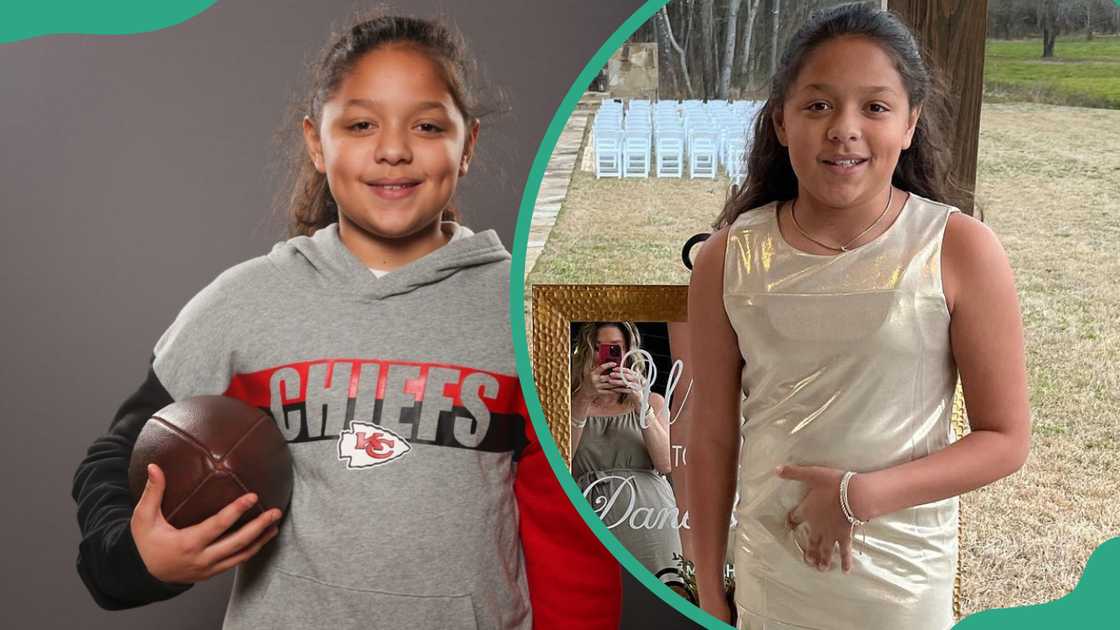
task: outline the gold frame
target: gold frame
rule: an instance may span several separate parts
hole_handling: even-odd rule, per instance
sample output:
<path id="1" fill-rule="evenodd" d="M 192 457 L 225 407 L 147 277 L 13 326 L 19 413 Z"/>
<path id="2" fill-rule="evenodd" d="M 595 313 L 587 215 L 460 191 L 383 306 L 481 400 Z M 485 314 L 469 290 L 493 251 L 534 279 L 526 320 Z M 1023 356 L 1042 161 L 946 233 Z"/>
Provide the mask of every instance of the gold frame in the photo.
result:
<path id="1" fill-rule="evenodd" d="M 663 322 L 686 321 L 688 285 L 534 285 L 532 295 L 532 365 L 538 393 L 549 429 L 569 467 L 571 462 L 570 433 L 569 421 L 571 411 L 570 390 L 570 326 L 573 321 L 636 321 Z"/>
<path id="2" fill-rule="evenodd" d="M 532 365 L 538 393 L 548 426 L 567 465 L 571 466 L 570 429 L 570 328 L 572 322 L 593 321 L 687 322 L 687 285 L 533 285 L 532 290 Z M 963 436 L 968 433 L 968 424 L 959 384 L 952 417 L 954 435 Z M 954 579 L 953 608 L 954 618 L 960 619 L 961 584 L 965 572 L 958 553 L 957 571 Z M 961 501 L 958 525 L 958 541 L 962 538 L 964 523 L 964 501 Z"/>

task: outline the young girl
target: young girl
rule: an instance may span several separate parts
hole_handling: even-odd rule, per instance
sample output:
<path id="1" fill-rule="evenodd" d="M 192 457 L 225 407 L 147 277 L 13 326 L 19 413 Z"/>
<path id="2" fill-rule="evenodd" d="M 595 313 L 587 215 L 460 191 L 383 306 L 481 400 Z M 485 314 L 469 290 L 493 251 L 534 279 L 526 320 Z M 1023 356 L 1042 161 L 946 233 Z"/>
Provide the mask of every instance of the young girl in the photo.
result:
<path id="1" fill-rule="evenodd" d="M 619 540 L 650 572 L 660 577 L 678 571 L 677 557 L 681 552 L 673 489 L 666 477 L 671 468 L 669 437 L 669 411 L 664 396 L 651 392 L 648 401 L 641 400 L 640 385 L 646 382 L 642 359 L 635 353 L 626 358 L 623 365 L 610 361 L 599 363 L 599 348 L 616 344 L 624 354 L 640 349 L 641 339 L 637 327 L 631 322 L 594 322 L 583 324 L 578 334 L 572 358 L 572 473 L 588 501 Z"/>
<path id="2" fill-rule="evenodd" d="M 312 89 L 303 107 L 301 165 L 290 205 L 294 238 L 226 272 L 190 301 L 156 345 L 147 380 L 123 405 L 107 434 L 95 442 L 76 473 L 73 491 L 83 534 L 77 569 L 97 602 L 105 608 L 125 608 L 173 597 L 192 584 L 239 565 L 223 627 L 529 628 L 533 625 L 617 626 L 618 569 L 569 504 L 533 442 L 521 399 L 508 322 L 509 255 L 492 230 L 476 234 L 452 220 L 451 203 L 459 178 L 468 174 L 479 130 L 478 101 L 470 89 L 470 63 L 457 36 L 437 22 L 385 16 L 360 21 L 330 42 L 314 72 Z M 165 475 L 153 465 L 145 492 L 134 510 L 127 489 L 127 465 L 136 436 L 152 413 L 177 399 L 223 393 L 270 411 L 291 446 L 296 481 L 287 515 L 269 509 L 229 536 L 220 535 L 254 504 L 248 494 L 197 526 L 177 530 L 159 511 Z M 353 437 L 360 428 L 409 444 L 374 462 Z"/>
<path id="3" fill-rule="evenodd" d="M 754 630 L 895 628 L 941 630 L 950 627 L 957 548 L 957 496 L 1006 476 L 1023 465 L 1030 441 L 1021 319 L 1008 260 L 994 235 L 980 222 L 942 202 L 953 200 L 944 145 L 944 108 L 912 34 L 893 14 L 860 4 L 822 11 L 792 37 L 756 125 L 747 184 L 727 205 L 712 236 L 697 257 L 688 299 L 696 398 L 689 444 L 689 504 L 701 607 L 726 621 L 730 614 L 719 585 L 737 467 L 740 499 L 735 540 L 736 601 L 742 623 Z M 950 446 L 950 420 L 959 371 L 972 432 Z M 743 451 L 738 459 L 739 396 L 743 395 Z"/>

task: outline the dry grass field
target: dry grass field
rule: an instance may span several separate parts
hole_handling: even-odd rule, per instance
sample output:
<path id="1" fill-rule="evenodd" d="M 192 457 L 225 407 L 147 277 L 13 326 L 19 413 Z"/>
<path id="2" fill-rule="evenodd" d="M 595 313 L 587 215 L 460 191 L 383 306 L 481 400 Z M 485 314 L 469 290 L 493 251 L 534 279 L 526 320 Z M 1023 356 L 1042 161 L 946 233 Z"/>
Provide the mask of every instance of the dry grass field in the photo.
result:
<path id="1" fill-rule="evenodd" d="M 988 608 L 1041 603 L 1061 596 L 1075 587 L 1090 553 L 1105 540 L 1120 534 L 1120 249 L 1120 111 L 1033 104 L 986 104 L 982 115 L 977 191 L 986 221 L 1000 237 L 1015 268 L 1026 331 L 1034 433 L 1031 456 L 1020 473 L 963 498 L 962 610 L 967 613 Z M 558 221 L 528 283 L 687 283 L 688 273 L 679 260 L 680 247 L 691 234 L 706 230 L 724 200 L 727 180 L 596 180 L 593 174 L 577 169 Z"/>

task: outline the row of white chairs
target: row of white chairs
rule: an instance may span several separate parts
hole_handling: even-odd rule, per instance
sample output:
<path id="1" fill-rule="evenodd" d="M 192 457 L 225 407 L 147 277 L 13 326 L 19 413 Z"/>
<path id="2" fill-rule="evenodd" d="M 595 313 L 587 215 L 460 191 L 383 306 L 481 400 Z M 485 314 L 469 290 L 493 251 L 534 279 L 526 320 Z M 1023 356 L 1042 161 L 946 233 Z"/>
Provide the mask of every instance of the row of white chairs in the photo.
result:
<path id="1" fill-rule="evenodd" d="M 597 178 L 611 177 L 620 178 L 648 178 L 652 170 L 659 178 L 684 178 L 687 163 L 687 177 L 694 179 L 701 178 L 716 179 L 721 164 L 730 178 L 738 178 L 745 174 L 745 149 L 740 144 L 737 148 L 733 145 L 725 153 L 725 157 L 721 159 L 719 147 L 713 139 L 704 137 L 696 138 L 686 151 L 684 141 L 676 137 L 661 138 L 655 148 L 648 137 L 598 137 L 595 142 L 595 170 Z"/>
<path id="2" fill-rule="evenodd" d="M 762 104 L 757 102 L 646 101 L 631 100 L 625 108 L 621 101 L 603 100 L 593 124 L 593 135 L 596 177 L 649 177 L 651 170 L 658 177 L 684 177 L 687 168 L 688 177 L 715 179 L 721 167 L 733 181 L 741 183 L 745 176 L 746 141 L 748 125 Z"/>

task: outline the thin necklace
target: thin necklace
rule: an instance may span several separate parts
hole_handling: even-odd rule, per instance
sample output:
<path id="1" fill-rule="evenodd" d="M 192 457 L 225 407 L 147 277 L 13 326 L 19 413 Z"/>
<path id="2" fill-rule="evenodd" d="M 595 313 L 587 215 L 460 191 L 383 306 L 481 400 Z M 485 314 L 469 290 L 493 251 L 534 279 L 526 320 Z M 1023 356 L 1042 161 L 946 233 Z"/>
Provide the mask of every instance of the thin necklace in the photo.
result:
<path id="1" fill-rule="evenodd" d="M 838 252 L 846 252 L 851 251 L 847 248 L 866 234 L 880 222 L 885 215 L 890 205 L 893 194 L 893 185 L 889 189 L 888 200 L 884 208 L 878 217 L 865 229 L 852 239 L 838 247 L 826 244 L 816 239 L 807 233 L 802 227 L 797 220 L 795 212 L 797 198 L 794 199 L 791 209 L 791 217 L 795 226 L 802 236 L 816 244 L 827 249 Z"/>

